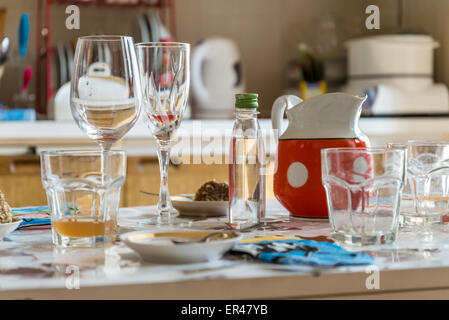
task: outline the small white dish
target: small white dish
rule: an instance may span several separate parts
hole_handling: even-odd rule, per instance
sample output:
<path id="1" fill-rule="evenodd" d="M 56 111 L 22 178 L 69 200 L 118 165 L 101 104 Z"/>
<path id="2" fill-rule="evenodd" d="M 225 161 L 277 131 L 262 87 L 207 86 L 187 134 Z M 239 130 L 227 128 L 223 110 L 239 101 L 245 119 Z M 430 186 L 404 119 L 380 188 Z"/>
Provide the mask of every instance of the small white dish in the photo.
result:
<path id="1" fill-rule="evenodd" d="M 228 211 L 229 205 L 228 201 L 196 201 L 192 200 L 182 197 L 172 196 L 171 199 L 172 204 L 175 209 L 178 210 L 181 216 L 190 216 L 213 217 L 226 216 Z"/>
<path id="2" fill-rule="evenodd" d="M 205 237 L 212 232 L 201 230 L 203 231 L 161 231 L 155 232 L 141 231 L 125 233 L 120 238 L 126 245 L 137 252 L 145 261 L 161 263 L 192 263 L 212 261 L 218 260 L 238 242 L 243 237 L 236 233 L 223 231 L 222 235 L 215 236 L 207 242 L 194 242 L 190 243 L 187 241 L 197 241 Z M 175 244 L 171 240 L 182 240 L 188 242 L 181 244 Z"/>
<path id="3" fill-rule="evenodd" d="M 17 229 L 22 221 L 21 219 L 20 219 L 10 223 L 0 223 L 0 241 L 8 234 L 12 232 Z"/>

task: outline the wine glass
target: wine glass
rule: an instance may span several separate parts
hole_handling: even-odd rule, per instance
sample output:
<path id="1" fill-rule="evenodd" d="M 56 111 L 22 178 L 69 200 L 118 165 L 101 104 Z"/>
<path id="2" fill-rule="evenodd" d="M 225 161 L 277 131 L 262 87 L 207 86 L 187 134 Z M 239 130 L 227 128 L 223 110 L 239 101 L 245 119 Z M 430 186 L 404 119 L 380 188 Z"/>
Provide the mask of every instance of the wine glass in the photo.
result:
<path id="1" fill-rule="evenodd" d="M 159 197 L 157 207 L 157 215 L 155 219 L 147 219 L 140 223 L 147 224 L 184 226 L 190 222 L 176 218 L 170 199 L 168 188 L 168 169 L 170 154 L 170 143 L 174 134 L 180 125 L 188 97 L 190 76 L 189 71 L 189 58 L 190 48 L 189 44 L 173 42 L 151 42 L 136 44 L 136 50 L 141 79 L 144 115 L 151 131 L 158 143 L 158 154 L 161 179 Z"/>
<path id="2" fill-rule="evenodd" d="M 113 143 L 122 138 L 133 126 L 139 117 L 141 106 L 141 90 L 138 66 L 132 37 L 122 36 L 102 36 L 92 36 L 80 37 L 77 42 L 71 86 L 70 102 L 72 114 L 77 124 L 88 136 L 99 144 L 102 152 L 102 173 L 105 173 L 104 160 Z"/>

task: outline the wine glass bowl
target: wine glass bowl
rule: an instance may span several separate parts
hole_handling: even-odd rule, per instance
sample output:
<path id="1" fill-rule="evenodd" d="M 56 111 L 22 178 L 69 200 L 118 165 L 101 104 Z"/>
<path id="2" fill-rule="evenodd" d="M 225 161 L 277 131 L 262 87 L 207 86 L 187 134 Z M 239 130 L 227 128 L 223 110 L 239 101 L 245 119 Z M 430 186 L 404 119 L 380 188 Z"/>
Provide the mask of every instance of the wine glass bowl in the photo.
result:
<path id="1" fill-rule="evenodd" d="M 71 109 L 73 117 L 80 128 L 92 139 L 99 143 L 103 151 L 108 151 L 113 143 L 120 139 L 133 127 L 139 116 L 141 107 L 141 88 L 137 61 L 132 38 L 124 36 L 87 36 L 78 39 L 74 61 L 74 67 L 71 85 Z"/>
<path id="2" fill-rule="evenodd" d="M 140 69 L 144 111 L 151 131 L 154 137 L 159 141 L 164 142 L 169 142 L 181 123 L 182 117 L 187 101 L 189 89 L 189 44 L 168 42 L 154 42 L 152 43 L 140 43 L 136 45 L 137 56 Z"/>

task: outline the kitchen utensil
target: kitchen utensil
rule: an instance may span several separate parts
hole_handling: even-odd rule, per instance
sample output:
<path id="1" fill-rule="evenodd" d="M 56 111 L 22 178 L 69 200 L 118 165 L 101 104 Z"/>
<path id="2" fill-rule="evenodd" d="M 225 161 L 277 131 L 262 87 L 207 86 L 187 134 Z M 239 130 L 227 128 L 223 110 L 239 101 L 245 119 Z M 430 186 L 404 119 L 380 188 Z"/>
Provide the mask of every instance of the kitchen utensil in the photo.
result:
<path id="1" fill-rule="evenodd" d="M 190 65 L 189 59 L 190 45 L 185 43 L 157 42 L 141 43 L 136 45 L 137 54 L 140 71 L 143 96 L 143 105 L 147 121 L 153 136 L 158 142 L 158 152 L 161 180 L 157 212 L 154 217 L 139 221 L 139 224 L 172 225 L 185 226 L 187 221 L 175 218 L 168 190 L 168 165 L 170 157 L 170 143 L 181 122 L 188 98 L 190 77 L 189 73 Z"/>
<path id="2" fill-rule="evenodd" d="M 145 14 L 146 18 L 147 24 L 150 35 L 151 42 L 159 42 L 160 40 L 160 33 L 158 20 L 155 14 L 153 14 L 155 13 Z"/>
<path id="3" fill-rule="evenodd" d="M 240 240 L 242 236 L 233 232 L 222 232 L 222 238 L 206 242 L 196 242 L 210 234 L 209 232 L 200 231 L 194 232 L 184 232 L 175 230 L 173 231 L 152 232 L 144 231 L 131 232 L 123 234 L 120 238 L 126 245 L 134 250 L 145 260 L 150 262 L 167 263 L 190 263 L 211 261 L 218 260 Z M 180 240 L 189 242 L 182 245 L 176 245 L 171 240 Z"/>
<path id="4" fill-rule="evenodd" d="M 68 71 L 67 64 L 67 60 L 65 52 L 64 45 L 60 43 L 56 47 L 59 65 L 59 82 L 61 86 L 67 82 L 68 80 L 68 74 L 67 69 Z"/>
<path id="5" fill-rule="evenodd" d="M 8 234 L 12 232 L 17 229 L 22 222 L 22 220 L 21 219 L 17 219 L 17 220 L 10 223 L 0 223 L 0 241 Z"/>
<path id="6" fill-rule="evenodd" d="M 5 64 L 8 58 L 8 54 L 10 49 L 10 40 L 8 37 L 4 37 L 6 38 L 3 38 L 0 44 L 0 65 L 1 65 Z"/>
<path id="7" fill-rule="evenodd" d="M 395 34 L 393 35 L 381 35 L 352 39 L 346 42 L 346 46 L 348 50 L 348 74 L 350 78 L 357 77 L 395 75 L 414 75 L 431 77 L 433 74 L 433 51 L 440 46 L 431 36 L 414 34 Z"/>
<path id="8" fill-rule="evenodd" d="M 277 130 L 279 137 L 276 162 L 276 171 L 274 175 L 274 193 L 276 197 L 290 213 L 291 215 L 306 218 L 327 218 L 328 214 L 324 189 L 321 180 L 321 157 L 320 152 L 322 148 L 345 147 L 365 147 L 369 145 L 368 138 L 360 132 L 358 125 L 362 104 L 366 98 L 342 93 L 332 93 L 316 96 L 304 101 L 293 95 L 281 96 L 274 102 L 272 110 L 272 119 L 273 129 Z M 288 126 L 286 130 L 282 130 L 283 115 L 287 108 Z"/>
<path id="9" fill-rule="evenodd" d="M 19 27 L 19 35 L 18 33 L 19 41 L 19 53 L 21 57 L 24 57 L 27 51 L 28 42 L 29 38 L 30 26 L 29 16 L 28 13 L 24 13 L 21 17 Z"/>
<path id="10" fill-rule="evenodd" d="M 172 239 L 172 242 L 175 244 L 181 244 L 179 245 L 185 244 L 196 243 L 207 242 L 209 241 L 218 235 L 222 236 L 223 232 L 214 232 L 210 233 L 204 237 L 199 239 L 199 240 L 188 241 Z"/>
<path id="11" fill-rule="evenodd" d="M 395 241 L 398 229 L 400 198 L 405 176 L 406 151 L 399 149 L 365 148 L 331 148 L 321 150 L 322 180 L 326 193 L 332 238 L 341 244 L 361 246 L 366 245 L 389 244 Z"/>
<path id="12" fill-rule="evenodd" d="M 147 22 L 146 20 L 146 16 L 143 14 L 137 18 L 137 26 L 136 28 L 138 32 L 137 39 L 139 39 L 139 42 L 149 42 L 150 40 L 150 35 Z"/>
<path id="13" fill-rule="evenodd" d="M 165 27 L 161 20 L 159 15 L 158 14 L 155 16 L 159 27 L 159 35 L 160 41 L 166 42 L 170 42 L 174 41 L 174 39 L 167 27 Z"/>
<path id="14" fill-rule="evenodd" d="M 234 95 L 245 91 L 245 84 L 244 77 L 239 49 L 235 41 L 221 37 L 210 37 L 196 44 L 192 58 L 192 91 L 194 102 L 193 114 L 198 118 L 232 118 L 234 111 Z"/>
<path id="15" fill-rule="evenodd" d="M 69 81 L 71 80 L 72 72 L 73 72 L 74 58 L 73 49 L 71 45 L 67 45 L 66 43 L 65 48 L 66 57 L 67 65 L 67 80 Z"/>
<path id="16" fill-rule="evenodd" d="M 71 112 L 70 101 L 70 86 L 72 85 L 68 82 L 59 88 L 55 95 L 54 102 L 54 116 L 55 120 L 74 120 Z"/>
<path id="17" fill-rule="evenodd" d="M 23 76 L 22 89 L 22 93 L 26 93 L 30 82 L 31 81 L 32 73 L 32 69 L 31 67 L 27 67 L 24 72 Z"/>
<path id="18" fill-rule="evenodd" d="M 348 51 L 348 73 L 349 77 L 348 84 L 342 89 L 346 92 L 356 94 L 366 93 L 369 97 L 364 105 L 363 114 L 368 115 L 380 116 L 385 115 L 416 115 L 449 114 L 449 93 L 446 84 L 435 84 L 433 80 L 433 52 L 439 45 L 433 38 L 427 35 L 413 34 L 392 34 L 359 38 L 350 40 L 346 44 Z"/>
<path id="19" fill-rule="evenodd" d="M 28 87 L 31 80 L 32 74 L 32 69 L 31 67 L 27 67 L 24 71 L 22 81 L 22 85 L 20 93 L 14 95 L 13 99 L 15 108 L 18 109 L 28 109 L 33 107 L 34 102 L 35 98 L 34 94 L 28 94 Z"/>

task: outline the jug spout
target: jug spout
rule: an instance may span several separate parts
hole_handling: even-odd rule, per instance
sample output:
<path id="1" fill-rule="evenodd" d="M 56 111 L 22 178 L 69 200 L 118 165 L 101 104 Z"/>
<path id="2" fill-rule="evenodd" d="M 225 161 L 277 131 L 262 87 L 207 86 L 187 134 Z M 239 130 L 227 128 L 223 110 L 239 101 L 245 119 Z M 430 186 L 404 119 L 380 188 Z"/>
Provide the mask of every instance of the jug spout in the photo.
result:
<path id="1" fill-rule="evenodd" d="M 286 131 L 282 134 L 281 139 L 316 139 L 339 138 L 343 139 L 359 137 L 362 135 L 358 127 L 358 121 L 360 117 L 363 102 L 366 100 L 366 95 L 360 96 L 352 95 L 344 93 L 331 93 L 317 96 L 306 100 L 300 103 L 295 107 L 287 110 L 287 116 L 289 121 L 289 125 Z"/>

